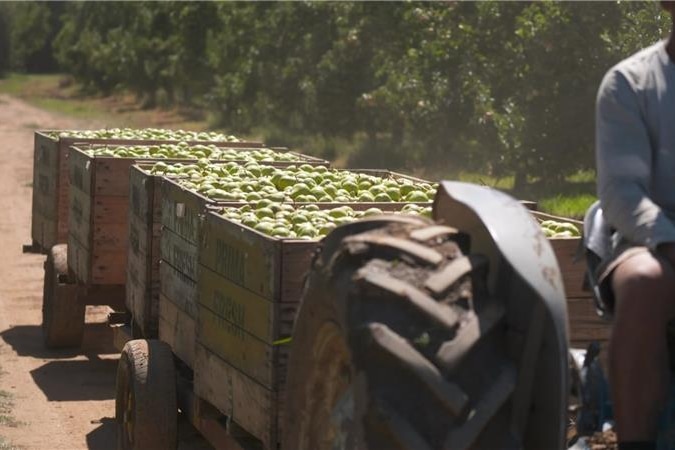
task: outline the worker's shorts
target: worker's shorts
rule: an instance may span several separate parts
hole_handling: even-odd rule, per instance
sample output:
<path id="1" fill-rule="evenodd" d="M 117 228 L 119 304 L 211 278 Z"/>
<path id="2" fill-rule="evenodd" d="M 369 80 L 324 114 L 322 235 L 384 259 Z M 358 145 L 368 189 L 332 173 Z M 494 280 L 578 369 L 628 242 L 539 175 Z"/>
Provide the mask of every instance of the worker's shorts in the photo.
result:
<path id="1" fill-rule="evenodd" d="M 605 314 L 612 315 L 614 311 L 615 299 L 612 287 L 612 276 L 615 269 L 624 262 L 636 255 L 645 252 L 653 252 L 647 246 L 637 246 L 625 241 L 621 241 L 614 250 L 612 256 L 606 261 L 601 263 L 598 268 L 598 280 L 601 297 L 601 308 L 603 308 Z"/>

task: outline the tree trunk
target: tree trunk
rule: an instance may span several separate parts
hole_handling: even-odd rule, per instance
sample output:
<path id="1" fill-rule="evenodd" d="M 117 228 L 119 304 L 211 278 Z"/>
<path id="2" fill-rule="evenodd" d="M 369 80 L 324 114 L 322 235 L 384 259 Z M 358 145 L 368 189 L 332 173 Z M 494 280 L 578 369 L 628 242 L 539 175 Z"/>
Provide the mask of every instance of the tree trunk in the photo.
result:
<path id="1" fill-rule="evenodd" d="M 527 174 L 521 169 L 522 170 L 518 170 L 515 174 L 514 185 L 514 190 L 516 191 L 520 191 L 527 187 Z"/>

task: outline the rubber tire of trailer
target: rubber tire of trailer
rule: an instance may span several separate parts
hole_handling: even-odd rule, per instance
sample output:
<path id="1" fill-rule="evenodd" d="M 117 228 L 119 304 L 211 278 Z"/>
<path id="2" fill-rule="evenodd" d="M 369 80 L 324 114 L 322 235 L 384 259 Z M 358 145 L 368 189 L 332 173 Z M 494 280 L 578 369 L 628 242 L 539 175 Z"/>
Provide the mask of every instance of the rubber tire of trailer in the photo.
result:
<path id="1" fill-rule="evenodd" d="M 138 339 L 127 342 L 122 351 L 118 365 L 115 406 L 117 429 L 117 448 L 121 450 L 162 449 L 175 449 L 177 445 L 177 407 L 176 376 L 173 355 L 169 345 L 159 340 L 150 340 Z"/>
<path id="2" fill-rule="evenodd" d="M 505 347 L 504 299 L 490 297 L 487 288 L 487 258 L 470 254 L 470 238 L 464 233 L 420 219 L 382 216 L 365 223 L 359 222 L 339 227 L 327 237 L 315 258 L 307 281 L 292 338 L 282 432 L 283 448 L 298 450 L 319 450 L 331 448 L 351 448 L 424 450 L 442 448 L 518 448 L 519 438 L 512 436 L 510 429 L 510 398 L 515 388 L 517 373 Z"/>
<path id="3" fill-rule="evenodd" d="M 85 305 L 77 296 L 77 285 L 68 277 L 67 254 L 67 244 L 58 244 L 51 248 L 44 264 L 44 275 L 42 317 L 42 324 L 44 343 L 49 348 L 80 347 L 84 331 L 85 315 Z"/>

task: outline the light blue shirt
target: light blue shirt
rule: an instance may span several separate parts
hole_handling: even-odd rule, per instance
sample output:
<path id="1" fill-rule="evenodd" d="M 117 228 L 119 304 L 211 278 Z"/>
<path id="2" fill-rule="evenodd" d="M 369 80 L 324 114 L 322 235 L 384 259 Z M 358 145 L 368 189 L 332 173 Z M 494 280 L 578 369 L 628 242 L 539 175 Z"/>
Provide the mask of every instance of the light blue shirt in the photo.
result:
<path id="1" fill-rule="evenodd" d="M 598 173 L 597 186 L 604 217 L 617 231 L 620 237 L 635 245 L 643 245 L 653 249 L 659 244 L 665 242 L 675 242 L 675 64 L 670 59 L 665 49 L 665 40 L 633 55 L 612 68 L 605 76 L 599 89 L 596 106 L 596 160 Z"/>

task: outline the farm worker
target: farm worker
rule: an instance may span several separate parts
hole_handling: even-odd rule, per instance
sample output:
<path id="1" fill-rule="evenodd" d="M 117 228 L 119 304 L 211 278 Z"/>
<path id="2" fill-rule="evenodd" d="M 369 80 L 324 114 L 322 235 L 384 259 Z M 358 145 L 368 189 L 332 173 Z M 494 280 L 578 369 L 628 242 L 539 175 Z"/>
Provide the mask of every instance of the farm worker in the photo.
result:
<path id="1" fill-rule="evenodd" d="M 619 449 L 654 449 L 659 415 L 665 405 L 669 386 L 669 360 L 666 341 L 667 322 L 675 317 L 675 38 L 672 30 L 669 38 L 639 52 L 616 65 L 605 75 L 598 92 L 596 108 L 596 151 L 598 175 L 598 194 L 605 219 L 616 231 L 612 238 L 612 259 L 605 264 L 600 276 L 601 287 L 611 288 L 610 308 L 614 313 L 613 329 L 609 349 L 609 372 Z M 675 2 L 661 2 L 662 7 L 670 14 L 675 25 Z"/>

